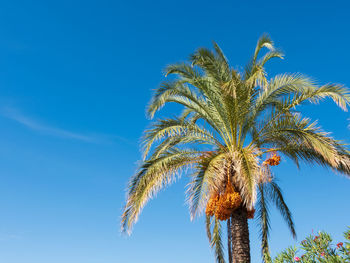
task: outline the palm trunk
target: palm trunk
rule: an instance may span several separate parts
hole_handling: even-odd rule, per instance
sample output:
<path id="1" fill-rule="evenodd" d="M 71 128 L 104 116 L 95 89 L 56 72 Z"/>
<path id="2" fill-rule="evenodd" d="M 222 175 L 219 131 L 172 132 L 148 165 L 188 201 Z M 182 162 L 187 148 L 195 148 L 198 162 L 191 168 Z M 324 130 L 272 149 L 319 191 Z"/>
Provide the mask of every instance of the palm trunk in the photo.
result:
<path id="1" fill-rule="evenodd" d="M 246 209 L 241 206 L 241 207 L 236 210 L 232 215 L 231 220 L 231 232 L 232 254 L 232 260 L 230 263 L 251 263 L 250 254 L 250 246 L 249 233 L 248 224 L 247 213 Z"/>
<path id="2" fill-rule="evenodd" d="M 232 231 L 231 226 L 231 221 L 229 218 L 227 221 L 227 235 L 228 239 L 227 237 L 228 245 L 228 260 L 229 258 L 228 262 L 231 263 L 232 261 L 232 246 L 231 231 Z"/>

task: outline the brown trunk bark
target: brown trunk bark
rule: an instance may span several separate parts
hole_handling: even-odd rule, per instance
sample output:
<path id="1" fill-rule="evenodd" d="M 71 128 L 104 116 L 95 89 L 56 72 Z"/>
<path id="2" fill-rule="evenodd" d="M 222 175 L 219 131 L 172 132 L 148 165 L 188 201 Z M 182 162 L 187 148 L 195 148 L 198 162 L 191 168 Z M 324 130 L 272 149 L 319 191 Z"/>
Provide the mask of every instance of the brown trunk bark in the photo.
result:
<path id="1" fill-rule="evenodd" d="M 228 262 L 231 263 L 232 263 L 232 246 L 231 231 L 232 231 L 231 228 L 231 221 L 229 218 L 227 221 L 227 229 L 228 245 L 228 260 L 229 258 Z"/>
<path id="2" fill-rule="evenodd" d="M 247 212 L 245 208 L 241 207 L 232 213 L 231 222 L 231 232 L 232 254 L 232 263 L 251 263 L 250 254 L 250 246 L 249 233 L 247 216 Z"/>

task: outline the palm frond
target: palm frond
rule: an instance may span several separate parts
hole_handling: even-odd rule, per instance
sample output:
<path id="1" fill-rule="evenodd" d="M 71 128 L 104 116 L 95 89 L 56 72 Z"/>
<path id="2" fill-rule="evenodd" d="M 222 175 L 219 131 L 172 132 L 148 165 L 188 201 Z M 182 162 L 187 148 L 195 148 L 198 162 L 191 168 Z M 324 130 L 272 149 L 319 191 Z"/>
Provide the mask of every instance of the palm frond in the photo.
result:
<path id="1" fill-rule="evenodd" d="M 205 221 L 206 229 L 207 237 L 210 244 L 212 243 L 212 235 L 211 231 L 212 223 L 212 217 L 208 216 L 207 215 Z"/>
<path id="2" fill-rule="evenodd" d="M 295 144 L 293 142 L 287 145 L 282 145 L 277 149 L 282 152 L 292 160 L 293 160 L 299 168 L 300 161 L 304 161 L 305 163 L 312 164 L 317 164 L 332 169 L 336 172 L 340 172 L 346 176 L 350 177 L 350 156 L 349 152 L 342 147 L 342 145 L 337 144 L 337 151 L 333 158 L 334 162 L 331 163 L 318 152 L 311 148 L 304 145 Z"/>
<path id="3" fill-rule="evenodd" d="M 198 215 L 202 213 L 209 197 L 210 189 L 217 186 L 219 180 L 218 177 L 218 173 L 219 167 L 222 167 L 221 163 L 225 155 L 219 152 L 213 151 L 202 155 L 201 160 L 194 169 L 197 171 L 192 175 L 192 179 L 188 185 L 187 195 L 188 197 L 187 199 L 189 204 L 191 219 L 192 220 Z"/>
<path id="4" fill-rule="evenodd" d="M 340 163 L 344 164 L 344 169 L 348 164 L 345 158 L 341 160 L 339 153 L 338 155 L 339 150 L 344 150 L 342 146 L 325 132 L 318 127 L 316 122 L 312 122 L 307 118 L 302 118 L 300 114 L 294 114 L 287 116 L 281 116 L 279 119 L 272 122 L 268 119 L 268 124 L 263 127 L 264 132 L 259 136 L 260 143 L 271 144 L 277 147 L 282 146 L 288 148 L 287 144 L 293 145 L 297 145 L 301 147 L 308 148 L 322 156 L 324 160 L 334 168 L 336 168 Z"/>
<path id="5" fill-rule="evenodd" d="M 252 209 L 254 205 L 256 198 L 256 193 L 257 179 L 260 170 L 258 160 L 256 156 L 258 151 L 254 146 L 250 146 L 252 147 L 247 147 L 243 148 L 239 154 L 240 163 L 239 167 L 236 171 L 236 176 L 233 177 L 233 182 L 239 187 L 240 193 L 247 208 Z"/>
<path id="6" fill-rule="evenodd" d="M 214 221 L 214 226 L 212 236 L 212 241 L 211 245 L 214 250 L 216 261 L 218 263 L 225 263 L 224 255 L 224 251 L 222 241 L 221 224 L 219 220 L 215 218 Z"/>
<path id="7" fill-rule="evenodd" d="M 263 34 L 259 39 L 257 43 L 253 57 L 253 62 L 255 63 L 262 48 L 264 48 L 264 47 L 271 51 L 275 50 L 274 49 L 274 44 L 269 35 L 267 34 Z"/>
<path id="8" fill-rule="evenodd" d="M 265 258 L 270 256 L 268 240 L 270 228 L 269 207 L 269 201 L 266 197 L 265 188 L 264 184 L 260 184 L 258 187 L 258 202 L 256 208 L 256 215 L 258 222 L 260 232 L 261 244 L 261 250 L 262 254 L 264 257 L 264 261 L 266 262 Z"/>
<path id="9" fill-rule="evenodd" d="M 288 207 L 284 200 L 281 189 L 280 188 L 277 184 L 276 182 L 272 181 L 269 185 L 269 192 L 271 200 L 272 200 L 287 224 L 290 231 L 293 237 L 296 238 L 296 234 L 295 227 L 291 212 Z"/>
<path id="10" fill-rule="evenodd" d="M 205 143 L 211 145 L 216 145 L 217 147 L 221 147 L 221 143 L 217 140 L 211 132 L 200 126 L 194 123 L 191 123 L 185 120 L 175 118 L 171 119 L 162 119 L 152 124 L 151 129 L 146 130 L 144 134 L 143 141 L 143 156 L 145 160 L 153 144 L 158 141 L 163 139 L 174 138 L 172 142 L 174 144 L 176 139 L 178 144 L 179 142 Z M 158 153 L 162 147 L 165 147 L 167 143 L 165 143 L 157 149 Z"/>
<path id="11" fill-rule="evenodd" d="M 145 161 L 139 170 L 139 172 L 130 180 L 127 200 L 122 217 L 122 231 L 130 233 L 132 226 L 137 220 L 140 213 L 145 204 L 163 188 L 174 181 L 176 179 L 176 175 L 180 175 L 182 169 L 189 165 L 195 163 L 199 160 L 200 152 L 193 150 L 178 150 L 172 149 L 172 151 L 167 153 L 156 159 Z"/>

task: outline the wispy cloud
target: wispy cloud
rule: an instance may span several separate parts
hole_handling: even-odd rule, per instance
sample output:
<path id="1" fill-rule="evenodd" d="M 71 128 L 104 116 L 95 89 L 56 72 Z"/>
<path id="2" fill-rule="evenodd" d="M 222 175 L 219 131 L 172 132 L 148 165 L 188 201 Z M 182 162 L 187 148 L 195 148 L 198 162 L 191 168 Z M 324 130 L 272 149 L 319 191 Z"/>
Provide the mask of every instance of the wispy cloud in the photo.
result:
<path id="1" fill-rule="evenodd" d="M 17 109 L 12 107 L 3 107 L 0 114 L 7 118 L 17 122 L 32 130 L 45 134 L 58 137 L 70 139 L 77 140 L 90 143 L 97 143 L 110 141 L 112 137 L 115 139 L 129 143 L 128 139 L 118 136 L 112 136 L 90 135 L 73 132 L 68 130 L 50 126 L 32 118 L 27 116 Z"/>
<path id="2" fill-rule="evenodd" d="M 22 240 L 23 238 L 23 236 L 18 234 L 1 233 L 0 233 L 0 241 L 18 240 Z"/>

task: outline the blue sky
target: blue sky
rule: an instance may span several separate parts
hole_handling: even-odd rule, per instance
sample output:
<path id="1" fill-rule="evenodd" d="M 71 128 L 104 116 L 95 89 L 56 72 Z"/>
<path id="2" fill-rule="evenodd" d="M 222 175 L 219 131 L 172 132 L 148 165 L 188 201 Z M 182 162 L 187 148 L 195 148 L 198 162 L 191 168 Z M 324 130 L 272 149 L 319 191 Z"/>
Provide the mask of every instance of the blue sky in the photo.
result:
<path id="1" fill-rule="evenodd" d="M 149 123 L 145 116 L 145 107 L 153 90 L 162 79 L 162 70 L 167 64 L 185 60 L 198 46 L 210 47 L 212 39 L 219 43 L 234 67 L 242 67 L 248 60 L 260 35 L 266 31 L 286 54 L 284 62 L 276 60 L 269 64 L 269 73 L 274 74 L 281 72 L 301 72 L 315 78 L 321 83 L 334 82 L 350 86 L 349 65 L 350 55 L 348 45 L 350 39 L 347 1 L 172 1 L 24 1 L 13 0 L 0 2 L 0 262 L 13 263 L 98 263 L 127 262 L 133 263 L 214 262 L 207 241 L 202 217 L 191 223 L 185 202 L 184 189 L 187 182 L 186 177 L 160 194 L 145 209 L 131 237 L 122 236 L 119 231 L 119 222 L 128 178 L 135 172 L 140 155 L 138 143 L 143 130 Z M 286 159 L 275 171 L 294 216 L 299 241 L 312 231 L 327 230 L 339 239 L 349 222 L 350 212 L 348 208 L 350 180 L 321 168 L 304 166 L 299 171 Z M 349 142 L 348 114 L 327 101 L 321 105 L 304 107 L 305 114 L 315 119 L 335 137 Z M 277 212 L 272 210 L 271 248 L 274 253 L 294 243 Z M 251 241 L 253 262 L 260 262 L 256 226 L 251 222 Z"/>

